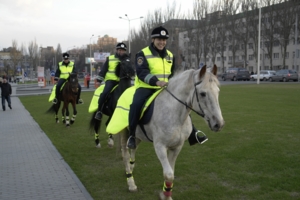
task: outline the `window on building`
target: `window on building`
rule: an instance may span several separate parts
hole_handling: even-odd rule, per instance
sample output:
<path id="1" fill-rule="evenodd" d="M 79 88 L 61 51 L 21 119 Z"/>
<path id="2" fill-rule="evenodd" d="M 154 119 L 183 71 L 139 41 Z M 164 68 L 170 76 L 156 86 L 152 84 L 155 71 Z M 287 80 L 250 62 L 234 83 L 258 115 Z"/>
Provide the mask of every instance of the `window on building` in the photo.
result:
<path id="1" fill-rule="evenodd" d="M 285 58 L 288 59 L 289 57 L 289 52 L 286 52 Z"/>
<path id="2" fill-rule="evenodd" d="M 232 51 L 232 45 L 229 45 L 229 50 Z"/>
<path id="3" fill-rule="evenodd" d="M 269 47 L 269 42 L 267 41 L 268 42 L 264 42 L 265 47 Z"/>
<path id="4" fill-rule="evenodd" d="M 232 56 L 229 56 L 229 61 L 232 61 Z"/>
<path id="5" fill-rule="evenodd" d="M 265 59 L 269 59 L 269 55 L 267 54 L 265 54 L 264 57 Z"/>
<path id="6" fill-rule="evenodd" d="M 277 40 L 275 40 L 273 44 L 274 48 L 275 47 L 279 46 L 279 41 Z"/>
<path id="7" fill-rule="evenodd" d="M 244 44 L 241 44 L 241 48 L 243 51 L 244 47 Z"/>
<path id="8" fill-rule="evenodd" d="M 279 53 L 273 53 L 273 58 L 275 59 L 279 59 Z"/>
<path id="9" fill-rule="evenodd" d="M 248 55 L 248 60 L 253 60 L 253 55 Z"/>
<path id="10" fill-rule="evenodd" d="M 220 61 L 221 59 L 221 57 L 217 57 L 217 61 Z"/>
<path id="11" fill-rule="evenodd" d="M 226 55 L 224 58 L 223 56 L 223 60 L 226 61 L 226 57 L 227 59 Z"/>
<path id="12" fill-rule="evenodd" d="M 238 43 L 236 46 L 235 44 L 235 49 L 238 50 L 239 50 L 240 45 L 239 47 Z"/>
<path id="13" fill-rule="evenodd" d="M 239 56 L 235 56 L 235 59 L 236 61 L 239 60 Z"/>
<path id="14" fill-rule="evenodd" d="M 248 45 L 249 49 L 253 49 L 253 43 L 248 43 Z"/>

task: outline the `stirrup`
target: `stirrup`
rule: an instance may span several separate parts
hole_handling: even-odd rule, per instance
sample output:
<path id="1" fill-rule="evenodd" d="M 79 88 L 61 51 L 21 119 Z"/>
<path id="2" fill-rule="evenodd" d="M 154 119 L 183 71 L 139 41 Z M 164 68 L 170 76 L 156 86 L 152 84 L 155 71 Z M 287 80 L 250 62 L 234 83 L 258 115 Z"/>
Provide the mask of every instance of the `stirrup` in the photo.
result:
<path id="1" fill-rule="evenodd" d="M 135 137 L 131 135 L 128 139 L 127 142 L 127 148 L 132 149 L 136 149 L 136 144 Z"/>
<path id="2" fill-rule="evenodd" d="M 77 104 L 84 104 L 83 100 L 81 99 L 79 99 Z"/>
<path id="3" fill-rule="evenodd" d="M 53 104 L 57 104 L 58 103 L 57 98 L 54 98 L 52 102 Z"/>
<path id="4" fill-rule="evenodd" d="M 195 133 L 195 137 L 198 143 L 201 144 L 202 144 L 208 140 L 208 139 L 205 134 L 205 133 L 199 130 L 198 129 Z M 204 135 L 201 137 L 205 137 L 205 139 L 201 141 L 198 140 L 198 133 L 200 133 L 200 132 Z"/>
<path id="5" fill-rule="evenodd" d="M 102 112 L 101 111 L 97 111 L 97 113 L 96 113 L 94 118 L 98 120 L 101 120 L 102 118 Z"/>

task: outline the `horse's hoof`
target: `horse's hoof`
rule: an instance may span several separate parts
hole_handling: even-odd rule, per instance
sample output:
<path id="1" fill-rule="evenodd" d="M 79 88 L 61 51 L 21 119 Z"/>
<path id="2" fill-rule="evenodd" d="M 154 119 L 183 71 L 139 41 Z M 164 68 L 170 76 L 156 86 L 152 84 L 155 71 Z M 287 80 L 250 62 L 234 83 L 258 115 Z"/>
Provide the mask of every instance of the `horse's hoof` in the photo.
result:
<path id="1" fill-rule="evenodd" d="M 138 191 L 137 187 L 134 189 L 130 189 L 129 187 L 129 191 L 132 192 L 137 192 Z"/>
<path id="2" fill-rule="evenodd" d="M 96 148 L 101 148 L 101 144 L 99 142 L 96 146 Z"/>
<path id="3" fill-rule="evenodd" d="M 163 192 L 160 192 L 159 195 L 159 199 L 162 200 L 172 200 L 172 197 L 169 197 L 165 196 Z"/>
<path id="4" fill-rule="evenodd" d="M 109 138 L 108 141 L 108 146 L 109 148 L 113 148 L 114 144 L 114 143 L 113 139 Z"/>

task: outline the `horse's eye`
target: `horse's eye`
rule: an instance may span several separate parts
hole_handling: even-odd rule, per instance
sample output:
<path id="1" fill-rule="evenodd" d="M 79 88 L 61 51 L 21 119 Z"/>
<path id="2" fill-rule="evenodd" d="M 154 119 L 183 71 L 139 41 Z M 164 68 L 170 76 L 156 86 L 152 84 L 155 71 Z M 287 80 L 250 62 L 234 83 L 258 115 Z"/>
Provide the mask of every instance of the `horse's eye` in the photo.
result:
<path id="1" fill-rule="evenodd" d="M 206 92 L 202 92 L 200 93 L 201 97 L 206 97 Z"/>

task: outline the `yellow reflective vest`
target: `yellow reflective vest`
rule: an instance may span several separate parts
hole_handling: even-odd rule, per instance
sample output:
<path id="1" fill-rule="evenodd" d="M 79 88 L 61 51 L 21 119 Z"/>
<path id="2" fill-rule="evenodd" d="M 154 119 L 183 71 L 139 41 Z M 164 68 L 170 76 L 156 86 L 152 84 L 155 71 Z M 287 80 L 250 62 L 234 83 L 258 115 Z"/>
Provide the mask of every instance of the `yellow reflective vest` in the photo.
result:
<path id="1" fill-rule="evenodd" d="M 119 77 L 115 75 L 117 65 L 121 62 L 120 61 L 119 58 L 115 57 L 115 55 L 111 55 L 110 57 L 109 55 L 108 64 L 108 70 L 105 76 L 105 81 L 108 80 L 112 80 L 119 81 Z"/>
<path id="2" fill-rule="evenodd" d="M 68 78 L 70 73 L 72 73 L 74 65 L 74 63 L 73 62 L 69 62 L 68 66 L 64 65 L 63 66 L 63 62 L 59 62 L 60 76 L 61 79 L 66 79 Z"/>
<path id="3" fill-rule="evenodd" d="M 173 64 L 173 54 L 169 51 L 167 49 L 167 57 L 163 58 L 162 59 L 159 55 L 155 56 L 151 53 L 151 51 L 149 47 L 145 47 L 147 48 L 142 49 L 143 52 L 148 64 L 150 70 L 150 74 L 154 75 L 155 76 L 161 81 L 169 82 L 168 81 L 170 80 L 168 78 L 171 74 L 171 68 Z M 159 89 L 162 87 L 156 86 L 152 86 L 145 82 L 141 80 L 136 76 L 135 79 L 135 84 L 136 88 L 142 87 L 143 88 L 148 88 Z"/>

